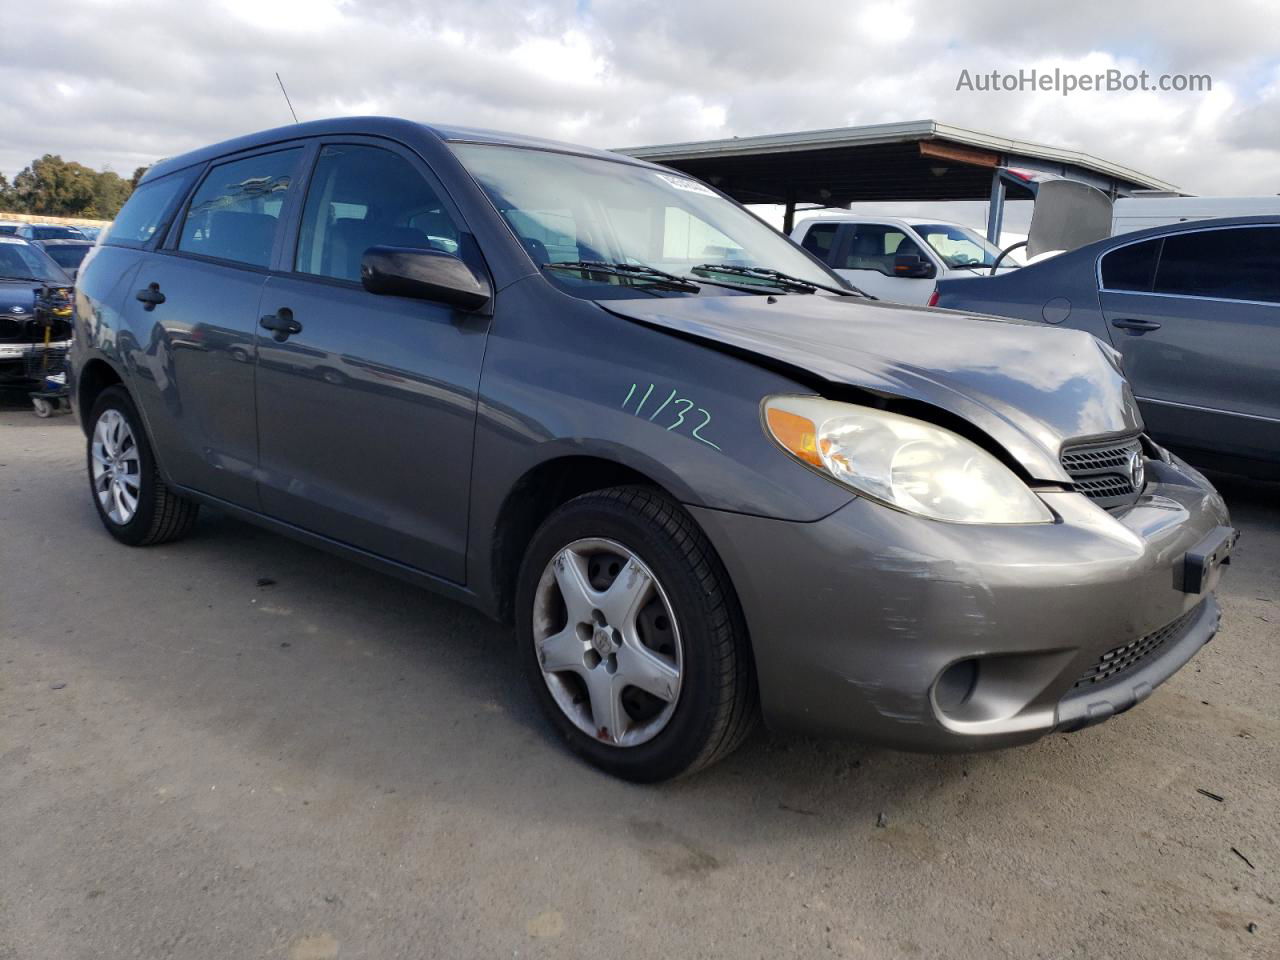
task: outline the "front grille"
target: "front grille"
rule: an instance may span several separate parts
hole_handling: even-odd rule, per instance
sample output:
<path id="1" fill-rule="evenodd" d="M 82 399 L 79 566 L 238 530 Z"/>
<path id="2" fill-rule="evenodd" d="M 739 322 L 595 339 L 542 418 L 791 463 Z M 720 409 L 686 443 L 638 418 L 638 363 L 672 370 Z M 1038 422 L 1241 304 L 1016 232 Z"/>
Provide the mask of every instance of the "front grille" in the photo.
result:
<path id="1" fill-rule="evenodd" d="M 1106 682 L 1137 665 L 1171 641 L 1178 639 L 1183 635 L 1200 612 L 1200 607 L 1196 606 L 1165 626 L 1127 644 L 1108 650 L 1074 684 L 1074 689 Z"/>
<path id="2" fill-rule="evenodd" d="M 1060 461 L 1065 471 L 1070 475 L 1077 490 L 1107 509 L 1131 505 L 1142 490 L 1135 487 L 1131 467 L 1135 454 L 1142 464 L 1143 451 L 1140 439 L 1133 437 L 1128 439 L 1076 445 L 1063 450 Z"/>
<path id="3" fill-rule="evenodd" d="M 1094 478 L 1077 480 L 1075 484 L 1077 490 L 1092 498 L 1099 499 L 1115 497 L 1123 497 L 1133 493 L 1133 485 L 1129 479 L 1114 474 Z"/>

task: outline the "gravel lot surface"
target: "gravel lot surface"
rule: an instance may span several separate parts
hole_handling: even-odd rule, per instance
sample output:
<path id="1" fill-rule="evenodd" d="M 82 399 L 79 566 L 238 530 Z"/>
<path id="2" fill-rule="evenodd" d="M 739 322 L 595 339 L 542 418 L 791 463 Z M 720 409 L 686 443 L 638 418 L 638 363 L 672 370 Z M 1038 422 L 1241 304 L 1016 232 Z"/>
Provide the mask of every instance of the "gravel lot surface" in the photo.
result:
<path id="1" fill-rule="evenodd" d="M 786 740 L 761 733 L 726 762 L 694 778 L 651 789 L 616 782 L 580 764 L 549 738 L 510 653 L 510 633 L 463 607 L 206 510 L 195 538 L 163 548 L 130 551 L 100 529 L 83 476 L 83 437 L 69 417 L 41 421 L 10 400 L 0 403 L 0 957 L 4 960 L 434 958 L 585 957 L 1280 958 L 1280 486 L 1218 477 L 1244 536 L 1223 582 L 1224 628 L 1216 640 L 1141 707 L 1099 727 L 1013 751 L 965 757 L 907 756 L 846 743 Z"/>

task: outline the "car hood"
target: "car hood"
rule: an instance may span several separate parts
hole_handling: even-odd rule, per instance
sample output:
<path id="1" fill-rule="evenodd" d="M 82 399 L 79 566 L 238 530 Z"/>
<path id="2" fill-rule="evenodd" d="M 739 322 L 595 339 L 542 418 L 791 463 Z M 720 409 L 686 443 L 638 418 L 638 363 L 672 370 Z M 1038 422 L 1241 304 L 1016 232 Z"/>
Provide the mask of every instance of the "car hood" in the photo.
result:
<path id="1" fill-rule="evenodd" d="M 1140 431 L 1143 423 L 1115 351 L 1088 333 L 1025 322 L 840 297 L 789 295 L 785 296 L 727 296 L 599 301 L 600 307 L 625 318 L 763 358 L 829 383 L 853 386 L 880 396 L 920 401 L 957 415 L 986 433 L 1037 480 L 1070 482 L 1058 459 L 1063 444 L 1074 439 Z"/>

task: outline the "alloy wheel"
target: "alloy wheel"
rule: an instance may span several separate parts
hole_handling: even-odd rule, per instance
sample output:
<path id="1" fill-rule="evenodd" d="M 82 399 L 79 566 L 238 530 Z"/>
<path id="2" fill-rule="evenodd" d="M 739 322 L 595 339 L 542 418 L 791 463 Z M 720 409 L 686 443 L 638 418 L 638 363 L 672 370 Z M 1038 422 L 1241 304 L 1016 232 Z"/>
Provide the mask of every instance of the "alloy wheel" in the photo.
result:
<path id="1" fill-rule="evenodd" d="M 650 569 L 629 548 L 609 539 L 579 539 L 555 553 L 544 570 L 535 592 L 533 618 L 535 651 L 545 681 L 558 707 L 581 731 L 607 744 L 627 748 L 649 741 L 666 727 L 674 712 L 681 688 L 683 653 L 677 622 L 667 595 Z"/>
<path id="2" fill-rule="evenodd" d="M 95 425 L 91 443 L 92 475 L 94 491 L 104 512 L 113 523 L 123 526 L 131 521 L 136 513 L 141 489 L 141 473 L 138 447 L 129 423 L 118 409 L 108 408 L 102 414 Z"/>

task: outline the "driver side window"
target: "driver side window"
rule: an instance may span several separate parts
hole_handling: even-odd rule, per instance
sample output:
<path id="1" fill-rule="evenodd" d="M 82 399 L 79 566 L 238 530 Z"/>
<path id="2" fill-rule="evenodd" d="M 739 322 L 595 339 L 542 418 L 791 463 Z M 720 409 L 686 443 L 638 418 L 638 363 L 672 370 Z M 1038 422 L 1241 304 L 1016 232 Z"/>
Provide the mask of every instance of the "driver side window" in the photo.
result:
<path id="1" fill-rule="evenodd" d="M 432 187 L 407 160 L 395 152 L 381 148 L 354 144 L 328 145 L 321 149 L 308 190 L 295 261 L 296 272 L 359 283 L 362 256 L 369 247 L 384 245 L 457 253 L 460 232 Z"/>
<path id="2" fill-rule="evenodd" d="M 917 243 L 898 228 L 880 224 L 859 224 L 852 225 L 852 234 L 842 263 L 838 264 L 839 268 L 853 270 L 873 270 L 889 276 L 895 276 L 894 261 L 898 255 L 915 255 L 927 260 L 926 256 Z"/>

